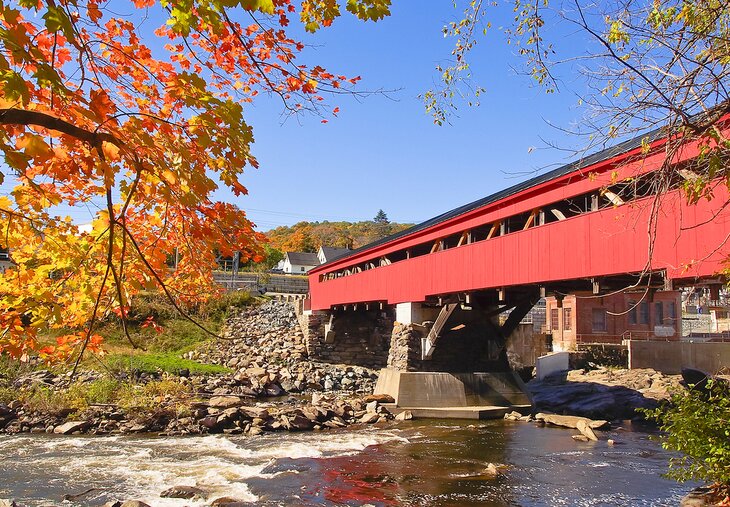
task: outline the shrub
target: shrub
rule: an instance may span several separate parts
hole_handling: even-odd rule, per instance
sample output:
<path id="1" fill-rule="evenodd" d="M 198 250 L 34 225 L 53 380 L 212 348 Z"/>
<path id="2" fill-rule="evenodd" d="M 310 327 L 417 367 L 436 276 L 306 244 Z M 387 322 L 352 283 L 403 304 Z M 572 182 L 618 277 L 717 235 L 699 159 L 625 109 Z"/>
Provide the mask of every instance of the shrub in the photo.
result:
<path id="1" fill-rule="evenodd" d="M 668 476 L 680 481 L 693 480 L 700 480 L 713 483 L 725 489 L 730 487 L 730 385 L 726 382 L 709 380 L 707 389 L 692 388 L 679 392 L 673 393 L 670 402 L 657 409 L 644 411 L 648 417 L 659 422 L 661 429 L 667 433 L 662 438 L 664 448 L 681 452 L 682 456 L 671 458 Z"/>
<path id="2" fill-rule="evenodd" d="M 162 379 L 155 381 L 151 381 L 145 384 L 123 384 L 122 388 L 119 393 L 118 405 L 131 415 L 142 416 L 162 410 L 172 410 L 179 416 L 186 414 L 189 410 L 189 405 L 194 397 L 193 389 L 187 384 L 171 379 Z"/>
<path id="3" fill-rule="evenodd" d="M 199 317 L 219 322 L 224 320 L 230 307 L 242 308 L 251 304 L 255 299 L 246 291 L 240 290 L 227 292 L 218 297 L 212 297 L 199 308 Z"/>
<path id="4" fill-rule="evenodd" d="M 75 383 L 69 387 L 66 397 L 69 407 L 80 411 L 84 410 L 93 404 L 110 404 L 116 402 L 121 385 L 119 381 L 112 379 L 100 379 L 93 381 L 84 383 L 80 382 Z"/>

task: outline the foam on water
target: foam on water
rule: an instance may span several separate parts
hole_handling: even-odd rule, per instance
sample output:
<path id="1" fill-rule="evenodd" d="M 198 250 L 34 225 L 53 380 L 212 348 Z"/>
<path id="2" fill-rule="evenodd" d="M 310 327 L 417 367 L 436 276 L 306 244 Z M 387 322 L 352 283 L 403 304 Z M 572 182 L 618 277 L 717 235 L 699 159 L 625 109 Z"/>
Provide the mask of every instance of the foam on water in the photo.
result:
<path id="1" fill-rule="evenodd" d="M 359 452 L 371 445 L 393 440 L 406 440 L 393 433 L 379 431 L 357 434 L 331 432 L 324 438 L 312 433 L 288 434 L 286 440 L 272 434 L 257 438 L 215 436 L 150 438 L 132 437 L 90 437 L 20 436 L 0 439 L 0 453 L 25 469 L 52 468 L 64 493 L 71 493 L 89 487 L 96 487 L 110 498 L 132 498 L 142 500 L 156 506 L 169 507 L 186 505 L 193 507 L 208 505 L 211 499 L 226 496 L 249 502 L 257 502 L 257 497 L 249 490 L 246 480 L 256 477 L 273 477 L 279 474 L 262 474 L 263 469 L 277 458 L 312 458 L 348 455 Z M 159 498 L 160 492 L 174 485 L 188 485 L 200 487 L 208 493 L 208 501 L 197 501 Z"/>

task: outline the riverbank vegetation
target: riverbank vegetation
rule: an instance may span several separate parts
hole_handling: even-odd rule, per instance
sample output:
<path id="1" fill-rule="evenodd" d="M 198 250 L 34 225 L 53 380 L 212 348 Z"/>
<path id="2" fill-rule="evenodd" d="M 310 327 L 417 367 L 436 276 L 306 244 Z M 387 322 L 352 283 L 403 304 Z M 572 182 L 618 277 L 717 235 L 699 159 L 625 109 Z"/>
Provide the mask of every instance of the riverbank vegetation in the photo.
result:
<path id="1" fill-rule="evenodd" d="M 706 384 L 675 391 L 669 402 L 654 410 L 645 411 L 648 416 L 659 423 L 661 429 L 667 433 L 663 437 L 662 444 L 664 448 L 682 453 L 671 459 L 668 476 L 679 481 L 701 481 L 711 484 L 711 492 L 716 504 L 725 506 L 730 505 L 730 385 L 727 381 L 709 379 Z"/>

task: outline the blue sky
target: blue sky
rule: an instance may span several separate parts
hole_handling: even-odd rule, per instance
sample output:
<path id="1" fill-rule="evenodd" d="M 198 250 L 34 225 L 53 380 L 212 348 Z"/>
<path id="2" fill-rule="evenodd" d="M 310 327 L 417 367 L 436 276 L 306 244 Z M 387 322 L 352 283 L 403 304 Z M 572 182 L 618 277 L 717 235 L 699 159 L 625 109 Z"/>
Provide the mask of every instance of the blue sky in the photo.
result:
<path id="1" fill-rule="evenodd" d="M 417 96 L 431 86 L 438 76 L 434 66 L 449 57 L 452 41 L 441 36 L 442 25 L 459 15 L 449 1 L 433 2 L 395 1 L 391 16 L 374 24 L 363 23 L 346 14 L 331 27 L 313 35 L 303 34 L 303 41 L 318 46 L 307 50 L 304 57 L 308 62 L 322 64 L 330 71 L 362 76 L 361 89 L 395 90 L 386 96 L 374 95 L 360 101 L 338 97 L 334 99 L 342 113 L 325 125 L 316 117 L 282 120 L 280 104 L 273 100 L 259 102 L 248 109 L 247 116 L 254 129 L 256 141 L 253 149 L 262 167 L 248 172 L 243 180 L 251 194 L 235 201 L 262 230 L 306 220 L 370 220 L 381 207 L 394 222 L 417 222 L 512 185 L 541 170 L 573 160 L 575 154 L 547 147 L 545 140 L 576 149 L 586 140 L 571 139 L 550 124 L 567 129 L 582 116 L 576 96 L 568 92 L 547 95 L 526 76 L 518 74 L 523 63 L 496 29 L 480 40 L 473 56 L 473 71 L 479 83 L 487 89 L 479 107 L 461 107 L 449 125 L 435 126 Z M 512 14 L 509 8 L 490 10 L 486 16 L 496 27 L 508 21 Z"/>
<path id="2" fill-rule="evenodd" d="M 471 58 L 476 82 L 487 89 L 478 108 L 462 105 L 450 125 L 436 126 L 418 96 L 439 80 L 435 67 L 449 58 L 454 40 L 443 38 L 442 26 L 460 15 L 449 0 L 421 2 L 394 0 L 391 16 L 376 23 L 363 23 L 346 12 L 331 27 L 309 35 L 292 22 L 293 33 L 308 45 L 299 61 L 311 65 L 321 65 L 333 73 L 362 77 L 359 90 L 389 90 L 388 94 L 375 94 L 360 100 L 347 96 L 330 97 L 330 103 L 340 107 L 339 116 L 322 125 L 320 117 L 306 116 L 284 119 L 280 99 L 261 96 L 245 110 L 247 121 L 255 129 L 253 150 L 261 168 L 248 170 L 242 180 L 250 195 L 238 197 L 224 190 L 215 197 L 238 204 L 262 231 L 300 221 L 370 220 L 382 208 L 393 222 L 419 222 L 517 183 L 539 172 L 576 159 L 576 153 L 548 147 L 549 142 L 565 148 L 581 149 L 587 140 L 567 136 L 559 129 L 568 129 L 584 115 L 576 96 L 566 89 L 573 87 L 571 69 L 560 70 L 567 85 L 562 93 L 546 94 L 527 76 L 521 74 L 524 64 L 498 28 L 509 23 L 513 15 L 510 3 L 488 10 L 486 18 L 495 26 L 478 44 Z M 586 48 L 586 42 L 560 25 L 551 28 L 559 44 Z M 65 211 L 78 223 L 89 223 L 94 205 Z M 12 177 L 0 186 L 0 192 L 8 192 L 13 185 Z"/>

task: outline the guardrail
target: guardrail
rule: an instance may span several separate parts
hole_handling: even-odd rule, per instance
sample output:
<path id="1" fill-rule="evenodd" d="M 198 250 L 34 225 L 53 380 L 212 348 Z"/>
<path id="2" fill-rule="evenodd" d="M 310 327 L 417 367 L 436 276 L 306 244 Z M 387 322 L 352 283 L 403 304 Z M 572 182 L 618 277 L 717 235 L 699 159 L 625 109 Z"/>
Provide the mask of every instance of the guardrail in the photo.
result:
<path id="1" fill-rule="evenodd" d="M 307 294 L 309 290 L 308 278 L 304 277 L 263 273 L 243 273 L 235 274 L 215 273 L 214 276 L 215 281 L 229 291 L 236 290 L 246 290 L 251 292 L 268 293 L 301 294 Z"/>

